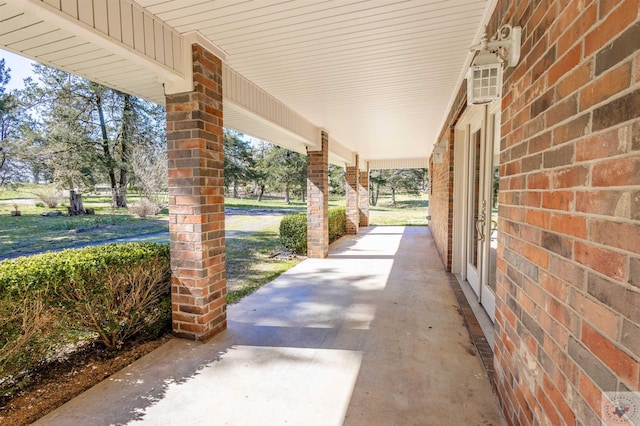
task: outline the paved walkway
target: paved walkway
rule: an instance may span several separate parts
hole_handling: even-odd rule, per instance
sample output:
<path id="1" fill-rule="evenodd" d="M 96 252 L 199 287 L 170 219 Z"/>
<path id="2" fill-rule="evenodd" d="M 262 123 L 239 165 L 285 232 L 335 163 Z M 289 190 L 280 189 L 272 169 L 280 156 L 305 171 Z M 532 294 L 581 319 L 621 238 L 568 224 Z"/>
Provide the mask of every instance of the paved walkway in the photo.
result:
<path id="1" fill-rule="evenodd" d="M 110 424 L 189 425 L 504 425 L 486 374 L 458 311 L 457 303 L 433 244 L 429 229 L 425 227 L 369 227 L 357 237 L 344 238 L 332 246 L 330 257 L 324 260 L 308 259 L 228 309 L 228 329 L 204 345 L 175 339 L 41 419 L 40 425 L 106 425 Z"/>

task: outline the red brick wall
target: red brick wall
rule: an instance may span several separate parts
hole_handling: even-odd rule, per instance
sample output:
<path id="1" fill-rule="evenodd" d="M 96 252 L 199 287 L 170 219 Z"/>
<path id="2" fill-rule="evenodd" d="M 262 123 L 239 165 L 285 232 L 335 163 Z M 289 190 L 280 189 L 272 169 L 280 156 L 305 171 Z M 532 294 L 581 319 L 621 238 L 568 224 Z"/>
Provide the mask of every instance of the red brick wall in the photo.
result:
<path id="1" fill-rule="evenodd" d="M 446 270 L 451 272 L 453 239 L 453 211 L 454 143 L 454 126 L 465 108 L 466 104 L 466 85 L 462 86 L 457 95 L 452 108 L 448 115 L 447 122 L 438 139 L 443 152 L 443 163 L 435 164 L 432 157 L 430 163 L 430 180 L 429 213 L 431 217 L 429 224 L 433 238 Z"/>
<path id="2" fill-rule="evenodd" d="M 205 340 L 226 327 L 226 289 L 224 211 L 224 200 L 221 61 L 198 45 L 193 45 L 194 92 L 166 96 L 169 193 L 169 222 L 171 250 L 173 331 L 177 336 L 195 340 Z"/>
<path id="3" fill-rule="evenodd" d="M 307 256 L 314 258 L 324 258 L 328 256 L 329 237 L 328 230 L 328 133 L 323 131 L 321 137 L 321 149 L 318 151 L 308 151 L 307 156 L 307 193 L 308 197 L 307 204 L 308 232 Z"/>
<path id="4" fill-rule="evenodd" d="M 490 35 L 502 22 L 523 26 L 521 62 L 505 74 L 502 118 L 499 246 L 498 257 L 495 362 L 498 395 L 510 424 L 600 424 L 602 391 L 640 390 L 640 102 L 640 24 L 638 0 L 545 0 L 536 2 L 500 0 L 488 29 Z"/>
<path id="5" fill-rule="evenodd" d="M 353 166 L 347 166 L 346 169 L 345 181 L 346 197 L 346 234 L 357 234 L 360 222 L 359 215 L 359 182 L 358 157 L 356 154 L 356 164 Z"/>

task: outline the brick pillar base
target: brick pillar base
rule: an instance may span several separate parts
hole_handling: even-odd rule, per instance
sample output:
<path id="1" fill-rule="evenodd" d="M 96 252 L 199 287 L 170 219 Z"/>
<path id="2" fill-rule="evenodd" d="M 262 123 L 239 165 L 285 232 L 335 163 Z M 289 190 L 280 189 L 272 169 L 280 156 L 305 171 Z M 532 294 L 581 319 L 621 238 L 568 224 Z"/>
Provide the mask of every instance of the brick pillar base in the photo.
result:
<path id="1" fill-rule="evenodd" d="M 176 336 L 193 340 L 203 341 L 226 328 L 226 278 L 225 255 L 223 155 L 221 61 L 198 45 L 192 45 L 193 58 L 194 92 L 166 96 L 169 188 L 169 221 L 171 252 L 172 286 L 172 308 L 173 330 Z"/>
<path id="2" fill-rule="evenodd" d="M 321 139 L 321 150 L 317 151 L 308 151 L 307 156 L 307 193 L 308 197 L 307 204 L 308 228 L 307 256 L 311 258 L 324 258 L 328 256 L 329 237 L 328 230 L 328 133 L 322 130 Z"/>
<path id="3" fill-rule="evenodd" d="M 360 171 L 359 188 L 359 227 L 365 227 L 369 226 L 369 171 Z"/>
<path id="4" fill-rule="evenodd" d="M 358 161 L 358 157 L 356 154 L 356 161 L 355 166 L 346 166 L 346 234 L 357 234 L 360 220 L 359 217 L 359 182 Z"/>

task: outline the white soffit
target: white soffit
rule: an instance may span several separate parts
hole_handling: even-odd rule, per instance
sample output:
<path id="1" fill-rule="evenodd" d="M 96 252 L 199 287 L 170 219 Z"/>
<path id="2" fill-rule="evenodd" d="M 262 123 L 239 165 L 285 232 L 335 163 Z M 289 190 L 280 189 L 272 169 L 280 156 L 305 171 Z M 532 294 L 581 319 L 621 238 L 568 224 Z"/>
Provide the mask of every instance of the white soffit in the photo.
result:
<path id="1" fill-rule="evenodd" d="M 484 15 L 488 0 L 374 0 L 366 1 L 344 0 L 325 1 L 313 0 L 259 0 L 248 2 L 229 0 L 135 0 L 142 6 L 180 32 L 198 31 L 226 52 L 229 66 L 317 126 L 326 128 L 333 137 L 363 158 L 374 159 L 427 157 L 438 134 L 450 99 L 455 93 L 457 80 Z"/>
<path id="2" fill-rule="evenodd" d="M 354 151 L 370 161 L 408 158 L 426 160 L 436 139 L 471 46 L 490 5 L 488 0 L 326 0 L 257 0 L 253 1 L 223 0 L 136 0 L 131 10 L 142 11 L 142 25 L 133 25 L 131 37 L 142 36 L 142 44 L 127 46 L 135 58 L 120 49 L 105 49 L 102 43 L 77 36 L 78 32 L 43 19 L 36 14 L 21 13 L 19 5 L 26 4 L 57 8 L 76 6 L 77 19 L 92 20 L 90 31 L 123 40 L 122 26 L 130 18 L 121 12 L 128 9 L 131 0 L 0 0 L 0 46 L 28 57 L 157 102 L 164 102 L 163 89 L 157 78 L 174 76 L 170 57 L 179 62 L 178 53 L 169 54 L 171 48 L 178 48 L 173 34 L 200 33 L 227 54 L 226 65 L 315 126 L 328 129 L 331 138 L 341 142 L 339 152 L 332 152 L 332 162 L 347 162 Z M 226 126 L 302 151 L 309 142 L 275 128 L 250 122 L 252 117 L 237 104 L 224 108 Z M 150 56 L 152 51 L 155 62 L 150 70 L 139 56 Z"/>

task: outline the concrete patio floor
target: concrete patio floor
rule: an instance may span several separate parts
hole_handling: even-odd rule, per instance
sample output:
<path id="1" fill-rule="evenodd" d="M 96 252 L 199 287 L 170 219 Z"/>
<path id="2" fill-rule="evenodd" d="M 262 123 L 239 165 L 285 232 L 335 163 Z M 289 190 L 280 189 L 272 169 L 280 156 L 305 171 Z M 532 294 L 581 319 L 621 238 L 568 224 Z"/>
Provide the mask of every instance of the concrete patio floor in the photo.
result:
<path id="1" fill-rule="evenodd" d="M 332 245 L 328 260 L 308 259 L 235 305 L 228 307 L 228 329 L 205 344 L 175 339 L 69 402 L 36 423 L 43 425 L 110 425 L 115 424 L 190 425 L 501 425 L 505 423 L 478 355 L 473 345 L 427 227 L 364 227 L 358 236 L 346 237 Z"/>

